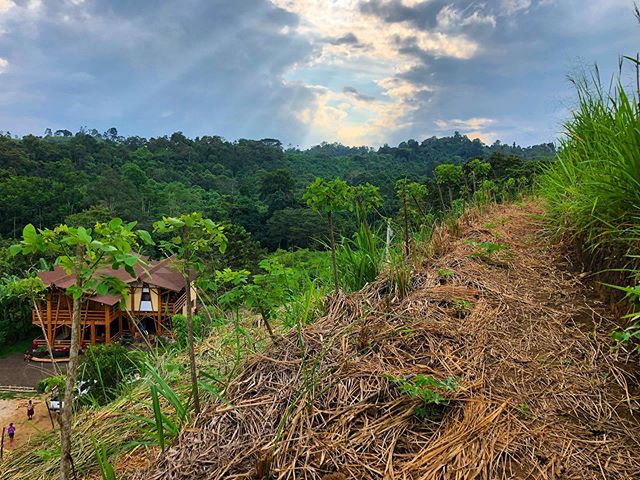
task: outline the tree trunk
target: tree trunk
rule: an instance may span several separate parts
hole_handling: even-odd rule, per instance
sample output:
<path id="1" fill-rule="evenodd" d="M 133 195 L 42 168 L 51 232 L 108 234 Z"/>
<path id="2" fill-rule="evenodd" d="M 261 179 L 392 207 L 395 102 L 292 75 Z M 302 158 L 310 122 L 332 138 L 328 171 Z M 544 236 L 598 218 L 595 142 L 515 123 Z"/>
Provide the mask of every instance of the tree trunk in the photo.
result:
<path id="1" fill-rule="evenodd" d="M 197 380 L 197 375 L 194 342 L 192 311 L 191 285 L 189 279 L 188 270 L 185 276 L 186 290 L 187 320 L 189 347 L 190 370 L 192 387 L 192 391 L 194 410 L 197 416 L 200 412 L 200 404 Z"/>
<path id="2" fill-rule="evenodd" d="M 34 298 L 32 298 L 32 302 L 36 313 L 43 336 L 46 340 L 48 352 L 50 359 L 56 373 L 56 374 L 60 374 L 59 369 L 53 355 L 53 340 L 49 338 L 43 322 L 37 300 Z"/>
<path id="3" fill-rule="evenodd" d="M 440 183 L 436 182 L 437 187 L 440 200 L 441 201 L 442 209 L 445 210 L 445 206 L 441 188 Z"/>
<path id="4" fill-rule="evenodd" d="M 331 247 L 333 275 L 335 292 L 337 293 L 339 289 L 337 270 L 336 251 L 335 241 L 333 228 L 333 224 L 332 213 L 328 211 L 327 215 L 329 234 Z"/>
<path id="5" fill-rule="evenodd" d="M 82 297 L 73 299 L 71 335 L 71 341 L 67 371 L 63 404 L 61 411 L 61 427 L 60 431 L 61 439 L 61 476 L 62 480 L 71 480 L 73 469 L 71 451 L 72 421 L 74 394 L 78 364 L 79 348 L 79 336 L 81 325 L 81 313 L 83 301 Z M 76 286 L 81 289 L 83 288 L 83 282 L 79 275 L 79 270 L 83 261 L 84 249 L 82 245 L 78 244 L 76 248 L 74 275 L 76 282 Z"/>
<path id="6" fill-rule="evenodd" d="M 404 250 L 405 258 L 408 258 L 410 254 L 409 242 L 408 221 L 407 205 L 406 196 L 406 181 L 403 185 L 403 206 L 404 228 Z"/>
<path id="7" fill-rule="evenodd" d="M 454 205 L 453 204 L 453 200 L 452 189 L 450 185 L 448 185 L 448 190 L 450 201 L 450 206 Z"/>
<path id="8" fill-rule="evenodd" d="M 474 195 L 477 190 L 477 184 L 476 175 L 475 171 L 472 171 L 473 190 Z"/>

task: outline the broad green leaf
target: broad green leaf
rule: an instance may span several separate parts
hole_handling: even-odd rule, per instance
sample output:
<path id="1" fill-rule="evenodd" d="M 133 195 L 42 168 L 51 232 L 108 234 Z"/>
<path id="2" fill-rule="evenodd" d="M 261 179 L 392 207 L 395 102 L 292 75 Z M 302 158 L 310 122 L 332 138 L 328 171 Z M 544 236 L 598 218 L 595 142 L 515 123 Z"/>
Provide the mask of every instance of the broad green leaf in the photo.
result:
<path id="1" fill-rule="evenodd" d="M 23 236 L 25 243 L 30 244 L 36 243 L 38 235 L 37 232 L 35 228 L 32 224 L 27 224 L 23 229 Z"/>
<path id="2" fill-rule="evenodd" d="M 148 231 L 142 230 L 138 230 L 137 232 L 138 236 L 142 239 L 145 244 L 150 245 L 155 245 L 155 243 L 152 238 Z"/>
<path id="3" fill-rule="evenodd" d="M 109 223 L 109 228 L 113 230 L 117 230 L 123 223 L 122 219 L 118 218 L 113 218 Z"/>

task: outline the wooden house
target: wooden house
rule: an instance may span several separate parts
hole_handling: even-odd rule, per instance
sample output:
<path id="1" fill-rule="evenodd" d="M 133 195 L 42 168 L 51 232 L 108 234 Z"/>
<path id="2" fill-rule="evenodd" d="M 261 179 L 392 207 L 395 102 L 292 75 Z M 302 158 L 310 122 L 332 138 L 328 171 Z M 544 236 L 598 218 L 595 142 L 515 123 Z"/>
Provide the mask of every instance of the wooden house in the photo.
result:
<path id="1" fill-rule="evenodd" d="M 134 278 L 122 268 L 118 270 L 106 269 L 103 274 L 117 277 L 127 284 L 130 290 L 123 309 L 120 304 L 121 297 L 105 295 L 95 295 L 87 298 L 82 309 L 80 338 L 81 344 L 109 343 L 130 332 L 134 337 L 139 330 L 155 335 L 161 335 L 171 327 L 171 318 L 178 313 L 186 313 L 186 284 L 181 273 L 172 267 L 172 257 L 159 261 L 147 260 L 144 265 L 135 266 Z M 73 274 L 67 274 L 59 267 L 55 267 L 53 271 L 39 272 L 38 275 L 47 288 L 44 301 L 32 311 L 32 323 L 39 327 L 43 325 L 47 336 L 57 351 L 70 345 L 70 338 L 73 300 L 65 290 L 75 282 Z M 46 339 L 34 340 L 34 348 L 46 344 Z M 195 291 L 191 297 L 195 300 Z"/>

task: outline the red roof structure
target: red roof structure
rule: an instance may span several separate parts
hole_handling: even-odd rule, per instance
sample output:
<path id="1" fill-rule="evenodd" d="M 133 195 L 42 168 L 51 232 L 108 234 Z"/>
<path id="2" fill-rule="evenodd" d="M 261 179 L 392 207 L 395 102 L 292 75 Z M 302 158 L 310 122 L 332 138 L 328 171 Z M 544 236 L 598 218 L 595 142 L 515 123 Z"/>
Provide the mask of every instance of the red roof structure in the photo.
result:
<path id="1" fill-rule="evenodd" d="M 148 285 L 159 287 L 176 292 L 179 292 L 184 289 L 186 285 L 183 276 L 172 264 L 174 260 L 172 256 L 159 261 L 144 259 L 144 264 L 139 264 L 134 267 L 135 276 L 133 277 L 122 267 L 117 270 L 107 267 L 98 271 L 98 274 L 106 275 L 115 277 L 127 284 L 141 282 Z M 54 266 L 54 271 L 38 272 L 38 276 L 43 282 L 47 288 L 54 287 L 62 289 L 66 289 L 75 283 L 75 278 L 73 274 L 68 274 L 59 266 Z M 102 295 L 96 295 L 89 298 L 90 300 L 107 305 L 114 305 L 120 300 L 118 296 Z"/>

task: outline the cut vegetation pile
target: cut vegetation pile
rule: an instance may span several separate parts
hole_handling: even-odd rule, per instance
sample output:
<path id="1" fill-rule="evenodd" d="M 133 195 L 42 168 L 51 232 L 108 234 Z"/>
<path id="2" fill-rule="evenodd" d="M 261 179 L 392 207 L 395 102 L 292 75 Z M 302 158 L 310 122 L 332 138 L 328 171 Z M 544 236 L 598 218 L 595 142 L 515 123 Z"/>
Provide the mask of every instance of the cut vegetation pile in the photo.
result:
<path id="1" fill-rule="evenodd" d="M 300 331 L 294 330 L 248 361 L 242 373 L 224 393 L 225 401 L 211 402 L 192 427 L 183 431 L 178 442 L 135 478 L 172 479 L 272 478 L 277 479 L 434 479 L 509 478 L 618 479 L 640 478 L 640 441 L 638 375 L 625 366 L 638 363 L 623 350 L 612 350 L 605 309 L 589 298 L 591 293 L 567 267 L 560 253 L 538 236 L 532 215 L 541 213 L 536 205 L 498 207 L 463 226 L 459 239 L 445 233 L 436 243 L 448 246 L 439 260 L 427 261 L 413 274 L 414 290 L 404 299 L 393 298 L 391 285 L 384 278 L 353 295 L 333 297 L 326 317 Z"/>

